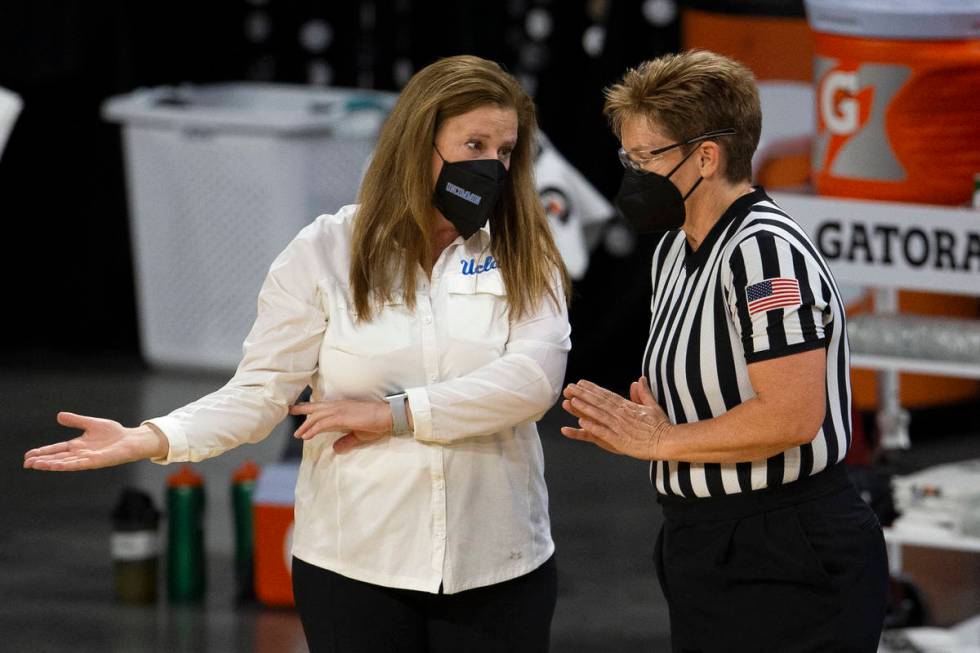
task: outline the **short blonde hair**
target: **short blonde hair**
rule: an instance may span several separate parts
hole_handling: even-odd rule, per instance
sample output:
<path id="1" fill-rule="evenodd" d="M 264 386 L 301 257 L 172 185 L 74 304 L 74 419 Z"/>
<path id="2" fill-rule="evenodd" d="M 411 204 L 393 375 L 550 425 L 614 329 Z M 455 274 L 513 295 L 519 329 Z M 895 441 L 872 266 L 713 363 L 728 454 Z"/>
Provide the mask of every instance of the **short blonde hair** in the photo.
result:
<path id="1" fill-rule="evenodd" d="M 616 136 L 620 137 L 624 121 L 640 116 L 665 131 L 664 135 L 679 143 L 713 130 L 734 128 L 737 133 L 716 140 L 724 153 L 724 177 L 732 183 L 752 180 L 751 160 L 759 141 L 761 129 L 761 109 L 754 76 L 749 69 L 737 61 L 711 51 L 692 50 L 681 53 L 666 55 L 643 63 L 635 69 L 629 69 L 618 83 L 606 89 L 604 111 Z"/>

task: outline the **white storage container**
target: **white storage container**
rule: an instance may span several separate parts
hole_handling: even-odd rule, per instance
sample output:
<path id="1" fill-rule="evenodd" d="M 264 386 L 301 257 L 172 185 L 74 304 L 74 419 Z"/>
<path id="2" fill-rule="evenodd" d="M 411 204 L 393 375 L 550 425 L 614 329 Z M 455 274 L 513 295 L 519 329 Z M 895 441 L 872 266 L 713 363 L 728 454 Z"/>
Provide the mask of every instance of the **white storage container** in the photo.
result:
<path id="1" fill-rule="evenodd" d="M 106 101 L 102 115 L 122 124 L 142 353 L 149 363 L 159 366 L 176 366 L 233 370 L 241 358 L 241 345 L 255 317 L 258 290 L 271 262 L 292 238 L 319 214 L 330 213 L 353 201 L 381 125 L 397 95 L 383 92 L 247 83 L 141 89 Z"/>

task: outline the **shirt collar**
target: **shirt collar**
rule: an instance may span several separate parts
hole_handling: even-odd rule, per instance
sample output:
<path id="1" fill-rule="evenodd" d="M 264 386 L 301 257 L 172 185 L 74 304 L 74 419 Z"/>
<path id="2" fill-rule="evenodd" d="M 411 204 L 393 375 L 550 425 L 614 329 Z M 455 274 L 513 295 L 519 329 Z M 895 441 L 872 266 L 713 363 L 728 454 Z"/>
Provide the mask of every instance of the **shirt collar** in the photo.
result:
<path id="1" fill-rule="evenodd" d="M 769 199 L 762 186 L 755 186 L 752 191 L 737 198 L 726 210 L 712 227 L 696 251 L 691 251 L 690 244 L 685 240 L 685 267 L 690 270 L 700 267 L 707 259 L 714 244 L 727 227 L 734 221 L 745 217 L 750 211 L 752 206 L 758 203 Z"/>

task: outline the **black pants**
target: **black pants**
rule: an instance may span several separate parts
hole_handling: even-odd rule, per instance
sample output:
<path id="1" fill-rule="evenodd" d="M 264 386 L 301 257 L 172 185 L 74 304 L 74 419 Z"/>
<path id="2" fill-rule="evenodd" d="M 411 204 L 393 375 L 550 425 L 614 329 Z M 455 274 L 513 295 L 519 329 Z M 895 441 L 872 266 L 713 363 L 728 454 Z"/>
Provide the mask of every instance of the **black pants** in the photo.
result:
<path id="1" fill-rule="evenodd" d="M 390 588 L 357 581 L 293 558 L 292 576 L 295 599 L 311 653 L 536 653 L 548 651 L 550 627 L 556 601 L 557 579 L 556 566 L 553 557 L 533 572 L 509 581 L 449 595 Z"/>
<path id="2" fill-rule="evenodd" d="M 884 538 L 876 516 L 857 493 L 842 467 L 838 466 L 817 475 L 787 485 L 740 495 L 690 500 L 661 497 L 666 519 L 656 545 L 655 560 L 661 585 L 669 605 L 673 653 L 758 652 L 772 653 L 793 652 L 874 653 L 877 649 L 885 611 L 888 573 Z"/>

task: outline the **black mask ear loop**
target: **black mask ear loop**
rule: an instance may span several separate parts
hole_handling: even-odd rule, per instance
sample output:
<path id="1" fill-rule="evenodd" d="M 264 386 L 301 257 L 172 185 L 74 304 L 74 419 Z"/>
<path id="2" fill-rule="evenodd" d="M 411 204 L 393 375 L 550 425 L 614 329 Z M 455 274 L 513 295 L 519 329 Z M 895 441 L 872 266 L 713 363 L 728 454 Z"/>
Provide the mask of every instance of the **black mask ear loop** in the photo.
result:
<path id="1" fill-rule="evenodd" d="M 684 156 L 682 160 L 670 170 L 666 177 L 668 179 L 691 157 L 698 148 L 694 147 L 688 154 Z M 689 190 L 686 194 L 683 195 L 682 200 L 686 201 L 688 198 L 700 184 L 704 180 L 703 176 L 699 176 L 699 178 Z"/>
<path id="2" fill-rule="evenodd" d="M 693 185 L 687 193 L 682 197 L 685 202 L 688 198 L 700 184 L 703 181 L 704 177 L 700 177 Z"/>

